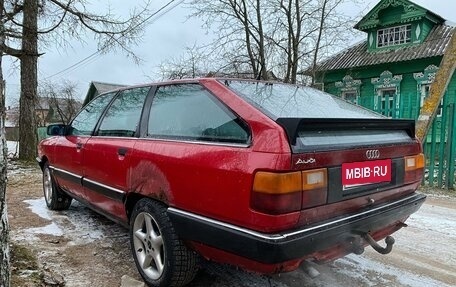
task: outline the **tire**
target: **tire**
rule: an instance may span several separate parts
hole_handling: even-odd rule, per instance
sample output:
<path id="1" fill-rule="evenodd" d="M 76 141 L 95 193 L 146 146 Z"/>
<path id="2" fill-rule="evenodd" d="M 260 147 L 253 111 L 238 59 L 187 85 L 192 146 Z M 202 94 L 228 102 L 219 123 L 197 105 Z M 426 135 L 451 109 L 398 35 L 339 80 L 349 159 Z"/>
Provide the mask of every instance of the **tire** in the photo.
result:
<path id="1" fill-rule="evenodd" d="M 149 199 L 142 199 L 135 205 L 132 215 L 130 225 L 130 238 L 131 248 L 137 269 L 148 286 L 183 286 L 193 280 L 198 270 L 198 255 L 193 251 L 189 250 L 177 236 L 166 211 L 166 207 L 160 203 Z"/>
<path id="2" fill-rule="evenodd" d="M 62 191 L 56 183 L 54 178 L 50 170 L 48 163 L 45 163 L 43 169 L 43 188 L 44 196 L 46 203 L 47 207 L 51 210 L 65 210 L 69 208 L 71 204 L 72 198 Z"/>

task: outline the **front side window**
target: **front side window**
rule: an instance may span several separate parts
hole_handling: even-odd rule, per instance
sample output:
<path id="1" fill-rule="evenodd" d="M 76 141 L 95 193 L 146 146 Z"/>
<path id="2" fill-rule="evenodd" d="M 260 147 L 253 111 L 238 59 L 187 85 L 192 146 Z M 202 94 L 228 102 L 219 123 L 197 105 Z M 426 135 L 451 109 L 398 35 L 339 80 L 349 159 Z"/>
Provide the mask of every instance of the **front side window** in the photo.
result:
<path id="1" fill-rule="evenodd" d="M 148 127 L 148 136 L 154 138 L 180 140 L 244 144 L 249 142 L 249 135 L 247 125 L 202 87 L 197 84 L 183 84 L 159 87 L 153 100 L 150 113 Z"/>
<path id="2" fill-rule="evenodd" d="M 377 30 L 377 47 L 381 48 L 382 47 L 392 46 L 397 45 L 409 43 L 411 42 L 411 25 L 404 25 L 383 29 Z"/>
<path id="3" fill-rule="evenodd" d="M 99 96 L 86 105 L 73 120 L 70 127 L 69 135 L 91 135 L 99 119 L 105 108 L 113 98 L 116 92 L 104 94 Z"/>
<path id="4" fill-rule="evenodd" d="M 100 125 L 97 135 L 100 136 L 125 137 L 132 137 L 135 135 L 141 115 L 144 102 L 151 87 L 142 87 L 122 91 L 113 102 L 111 106 L 108 109 Z"/>

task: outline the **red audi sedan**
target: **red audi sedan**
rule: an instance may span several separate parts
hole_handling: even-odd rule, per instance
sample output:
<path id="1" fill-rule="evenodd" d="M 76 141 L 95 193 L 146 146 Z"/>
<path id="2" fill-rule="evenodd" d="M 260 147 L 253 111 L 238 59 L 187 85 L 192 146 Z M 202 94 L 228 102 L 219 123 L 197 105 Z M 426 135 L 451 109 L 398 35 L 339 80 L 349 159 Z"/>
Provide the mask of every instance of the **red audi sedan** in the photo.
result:
<path id="1" fill-rule="evenodd" d="M 421 206 L 426 196 L 415 193 L 423 177 L 424 159 L 420 142 L 415 138 L 414 121 L 390 119 L 320 91 L 305 86 L 249 80 L 206 78 L 156 83 L 124 88 L 98 96 L 82 109 L 69 125 L 49 125 L 48 130 L 49 137 L 39 144 L 37 160 L 43 171 L 43 187 L 46 204 L 51 211 L 69 208 L 72 199 L 80 201 L 96 211 L 129 228 L 132 253 L 139 272 L 149 286 L 185 285 L 193 279 L 202 258 L 231 264 L 262 273 L 284 272 L 296 269 L 303 260 L 326 262 L 351 253 L 361 253 L 368 244 L 384 254 L 391 252 L 394 241 L 390 235 L 405 226 L 404 221 Z M 386 248 L 375 242 L 386 238 Z"/>

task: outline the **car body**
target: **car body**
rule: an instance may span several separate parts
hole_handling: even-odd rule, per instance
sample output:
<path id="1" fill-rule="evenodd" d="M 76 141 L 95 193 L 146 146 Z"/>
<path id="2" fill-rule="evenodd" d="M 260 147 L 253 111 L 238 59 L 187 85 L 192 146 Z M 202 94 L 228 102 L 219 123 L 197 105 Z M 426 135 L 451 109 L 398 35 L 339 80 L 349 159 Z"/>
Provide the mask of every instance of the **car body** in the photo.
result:
<path id="1" fill-rule="evenodd" d="M 49 137 L 39 144 L 38 160 L 43 170 L 43 183 L 47 205 L 52 209 L 66 209 L 74 198 L 130 229 L 133 253 L 138 269 L 146 282 L 152 286 L 164 286 L 171 282 L 182 285 L 190 281 L 196 269 L 194 251 L 208 259 L 231 264 L 263 273 L 280 272 L 296 269 L 303 260 L 330 261 L 352 252 L 360 253 L 365 246 L 388 236 L 404 226 L 404 221 L 421 206 L 426 197 L 415 192 L 422 180 L 424 161 L 420 142 L 415 138 L 413 121 L 390 119 L 322 92 L 305 86 L 248 80 L 205 78 L 157 83 L 125 88 L 99 96 L 81 110 L 70 125 L 53 125 L 48 128 Z M 179 259 L 189 263 L 185 270 L 177 271 L 171 268 Z M 183 258 L 175 259 L 177 248 L 188 253 Z"/>

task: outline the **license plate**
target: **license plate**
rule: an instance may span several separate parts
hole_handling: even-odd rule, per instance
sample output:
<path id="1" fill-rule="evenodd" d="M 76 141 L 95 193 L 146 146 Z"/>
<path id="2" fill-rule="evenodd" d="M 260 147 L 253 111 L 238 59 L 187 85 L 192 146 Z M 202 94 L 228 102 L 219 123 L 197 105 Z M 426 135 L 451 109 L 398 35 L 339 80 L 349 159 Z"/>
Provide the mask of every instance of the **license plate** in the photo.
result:
<path id="1" fill-rule="evenodd" d="M 360 162 L 346 163 L 342 164 L 342 184 L 344 189 L 354 188 L 358 186 L 376 183 L 387 182 L 391 182 L 391 159 L 381 160 Z"/>

